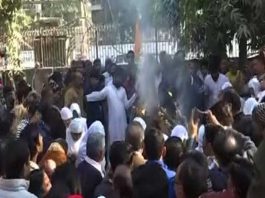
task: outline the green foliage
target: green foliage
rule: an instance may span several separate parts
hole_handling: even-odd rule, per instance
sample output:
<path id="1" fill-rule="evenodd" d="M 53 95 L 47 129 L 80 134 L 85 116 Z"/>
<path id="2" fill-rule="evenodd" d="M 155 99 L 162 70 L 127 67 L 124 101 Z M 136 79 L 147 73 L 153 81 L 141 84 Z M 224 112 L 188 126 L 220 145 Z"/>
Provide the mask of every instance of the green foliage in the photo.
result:
<path id="1" fill-rule="evenodd" d="M 4 30 L 5 29 L 10 21 L 12 21 L 13 17 L 17 10 L 19 10 L 21 7 L 21 0 L 0 0 L 0 28 L 1 26 Z"/>
<path id="2" fill-rule="evenodd" d="M 8 58 L 8 64 L 16 71 L 19 67 L 19 58 L 21 42 L 22 43 L 24 42 L 21 34 L 22 30 L 26 28 L 31 22 L 30 18 L 27 16 L 25 14 L 21 8 L 21 0 L 0 0 L 0 16 L 1 20 L 0 21 L 1 31 L 7 35 L 7 39 L 5 41 L 7 50 Z"/>
<path id="3" fill-rule="evenodd" d="M 11 21 L 8 22 L 7 27 L 8 28 L 7 31 L 8 36 L 7 43 L 7 50 L 9 58 L 8 61 L 10 66 L 11 65 L 15 70 L 18 69 L 19 69 L 20 63 L 19 64 L 20 47 L 25 41 L 23 40 L 22 31 L 23 30 L 28 27 L 31 22 L 31 18 L 26 15 L 22 9 L 18 10 L 14 13 L 14 14 Z"/>
<path id="4" fill-rule="evenodd" d="M 238 39 L 239 43 L 246 42 L 247 45 L 241 45 L 246 46 L 252 49 L 259 49 L 265 42 L 265 0 L 160 0 L 160 11 L 155 13 L 160 17 L 164 17 L 171 25 L 174 24 L 174 31 L 178 30 L 180 33 L 182 44 L 189 50 L 204 52 L 206 54 L 213 52 L 226 53 L 226 46 L 231 46 L 231 42 L 234 38 Z"/>
<path id="5" fill-rule="evenodd" d="M 63 19 L 65 23 L 71 23 L 80 19 L 81 15 L 80 4 L 81 6 L 81 0 L 62 0 L 62 1 L 60 4 L 58 1 L 53 3 L 54 2 L 48 2 L 42 3 L 42 16 L 47 17 L 56 17 L 61 18 Z"/>

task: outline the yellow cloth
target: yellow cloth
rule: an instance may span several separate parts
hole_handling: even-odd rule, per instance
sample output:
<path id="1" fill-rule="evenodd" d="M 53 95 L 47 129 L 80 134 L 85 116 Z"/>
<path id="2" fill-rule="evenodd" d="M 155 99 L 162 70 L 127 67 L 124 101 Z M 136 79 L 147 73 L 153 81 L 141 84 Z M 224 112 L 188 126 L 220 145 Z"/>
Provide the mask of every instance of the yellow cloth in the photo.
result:
<path id="1" fill-rule="evenodd" d="M 226 75 L 231 83 L 234 89 L 238 91 L 240 91 L 241 87 L 243 86 L 243 82 L 244 78 L 243 77 L 243 73 L 241 71 L 237 70 L 235 74 L 230 71 L 226 74 Z"/>

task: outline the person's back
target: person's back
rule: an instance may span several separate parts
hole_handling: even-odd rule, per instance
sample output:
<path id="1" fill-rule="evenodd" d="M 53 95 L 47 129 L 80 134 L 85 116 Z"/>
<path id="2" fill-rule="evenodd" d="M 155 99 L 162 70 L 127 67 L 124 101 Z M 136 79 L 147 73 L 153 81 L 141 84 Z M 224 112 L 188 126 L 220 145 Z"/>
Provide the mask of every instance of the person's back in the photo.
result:
<path id="1" fill-rule="evenodd" d="M 166 149 L 164 143 L 164 138 L 162 132 L 156 129 L 152 129 L 148 130 L 145 136 L 144 143 L 144 149 L 147 159 L 148 159 L 147 164 L 151 164 L 154 163 L 158 164 L 162 167 L 166 174 L 169 181 L 172 177 L 174 177 L 176 173 L 173 171 L 169 170 L 167 166 L 164 163 L 162 159 L 162 157 L 165 153 Z"/>
<path id="2" fill-rule="evenodd" d="M 25 179 L 29 173 L 29 158 L 30 154 L 28 149 L 27 144 L 22 141 L 18 140 L 14 141 L 15 140 L 10 140 L 12 141 L 8 142 L 5 148 L 4 153 L 4 173 L 5 177 L 0 179 L 0 197 L 7 198 L 36 198 L 36 196 L 28 192 L 29 185 L 29 181 Z"/>
<path id="3" fill-rule="evenodd" d="M 134 189 L 133 189 L 135 197 L 140 198 L 168 198 L 168 184 L 167 177 L 165 173 L 159 164 L 146 164 L 137 168 L 132 174 Z"/>
<path id="4" fill-rule="evenodd" d="M 119 165 L 125 165 L 130 167 L 132 165 L 132 161 L 133 151 L 131 145 L 122 141 L 115 141 L 111 146 L 109 155 L 111 168 L 110 172 L 109 172 L 103 180 L 100 185 L 98 185 L 95 191 L 94 197 L 97 197 L 104 196 L 108 198 L 116 198 L 116 192 L 114 191 L 113 180 L 113 175 L 116 169 Z"/>
<path id="5" fill-rule="evenodd" d="M 263 137 L 263 140 L 258 149 L 254 157 L 254 164 L 255 174 L 248 192 L 248 196 L 246 197 L 250 198 L 263 197 L 265 193 L 265 187 L 264 189 L 265 183 L 265 170 L 264 172 L 265 162 L 264 158 L 265 150 L 265 142 Z M 263 102 L 262 104 L 260 104 L 254 109 L 253 114 L 253 119 L 258 130 L 260 134 L 264 135 L 265 121 L 264 117 L 265 105 Z"/>
<path id="6" fill-rule="evenodd" d="M 144 158 L 142 154 L 143 150 L 144 132 L 144 130 L 140 123 L 134 121 L 127 127 L 125 141 L 131 145 L 132 145 L 134 151 L 133 162 L 133 168 L 135 168 L 141 165 L 145 164 L 146 160 Z"/>
<path id="7" fill-rule="evenodd" d="M 85 161 L 81 162 L 78 167 L 78 171 L 80 176 L 82 191 L 84 198 L 88 198 L 92 197 L 97 186 L 98 185 L 100 184 L 102 180 L 104 175 L 101 167 L 101 163 L 104 158 L 105 148 L 105 136 L 99 133 L 93 133 L 88 136 L 87 145 L 87 156 L 85 157 Z"/>

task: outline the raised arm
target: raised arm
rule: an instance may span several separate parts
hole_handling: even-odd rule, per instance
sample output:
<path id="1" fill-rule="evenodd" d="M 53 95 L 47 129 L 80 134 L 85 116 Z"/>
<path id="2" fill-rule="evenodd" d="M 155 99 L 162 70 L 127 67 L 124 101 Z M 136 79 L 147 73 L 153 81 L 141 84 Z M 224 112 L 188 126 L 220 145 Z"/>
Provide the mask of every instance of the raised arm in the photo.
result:
<path id="1" fill-rule="evenodd" d="M 94 102 L 104 100 L 107 96 L 108 88 L 106 87 L 100 91 L 96 91 L 91 93 L 91 94 L 86 95 L 86 100 L 89 102 Z"/>

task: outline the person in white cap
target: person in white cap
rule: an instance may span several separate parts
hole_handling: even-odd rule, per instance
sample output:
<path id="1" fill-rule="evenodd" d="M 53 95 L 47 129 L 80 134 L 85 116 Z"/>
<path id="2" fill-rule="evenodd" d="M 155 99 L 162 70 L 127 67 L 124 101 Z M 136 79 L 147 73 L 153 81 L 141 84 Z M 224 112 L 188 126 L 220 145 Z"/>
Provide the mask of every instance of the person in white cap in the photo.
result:
<path id="1" fill-rule="evenodd" d="M 182 141 L 183 142 L 187 140 L 188 138 L 188 134 L 187 129 L 183 126 L 181 125 L 177 125 L 176 128 L 175 126 L 171 133 L 171 137 L 177 137 L 181 139 Z"/>
<path id="2" fill-rule="evenodd" d="M 243 111 L 244 115 L 252 115 L 252 113 L 254 109 L 258 104 L 257 100 L 255 98 L 251 97 L 252 98 L 248 98 L 245 102 L 244 104 Z"/>
<path id="3" fill-rule="evenodd" d="M 85 132 L 82 138 L 82 142 L 81 142 L 79 151 L 77 159 L 77 165 L 81 163 L 85 158 L 87 153 L 87 149 L 86 147 L 88 136 L 93 133 L 99 133 L 105 136 L 105 130 L 103 125 L 100 121 L 96 121 L 94 122 L 93 122 L 87 131 L 88 132 Z M 105 161 L 104 162 L 105 164 Z"/>
<path id="4" fill-rule="evenodd" d="M 76 103 L 72 103 L 70 107 L 71 112 L 72 110 L 73 118 L 80 118 L 82 122 L 83 128 L 84 126 L 84 131 L 86 132 L 88 127 L 87 126 L 86 118 L 82 117 L 81 112 L 80 106 Z"/>
<path id="5" fill-rule="evenodd" d="M 145 121 L 140 117 L 136 117 L 132 120 L 140 124 L 144 130 L 145 131 L 147 126 Z"/>
<path id="6" fill-rule="evenodd" d="M 67 128 L 68 128 L 70 124 L 72 119 L 73 119 L 73 114 L 71 110 L 67 107 L 63 107 L 60 112 L 61 117 L 66 127 Z"/>
<path id="7" fill-rule="evenodd" d="M 76 158 L 78 156 L 81 143 L 82 143 L 83 137 L 85 135 L 84 133 L 84 129 L 82 124 L 82 120 L 80 118 L 76 118 L 72 120 L 69 127 L 66 132 L 66 141 L 68 145 L 68 153 L 71 157 L 73 154 Z"/>

